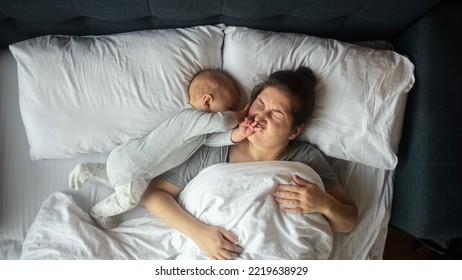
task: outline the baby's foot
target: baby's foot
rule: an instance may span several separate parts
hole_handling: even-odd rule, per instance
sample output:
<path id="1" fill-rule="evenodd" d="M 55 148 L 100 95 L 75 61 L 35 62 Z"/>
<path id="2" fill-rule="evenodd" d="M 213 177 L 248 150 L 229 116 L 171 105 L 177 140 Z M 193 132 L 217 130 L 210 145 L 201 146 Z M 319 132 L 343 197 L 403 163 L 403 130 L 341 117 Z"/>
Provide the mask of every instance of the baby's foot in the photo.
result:
<path id="1" fill-rule="evenodd" d="M 86 162 L 87 163 L 82 163 L 76 166 L 73 171 L 69 175 L 69 186 L 76 190 L 80 190 L 85 182 L 89 179 L 96 181 L 108 186 L 111 186 L 110 182 L 107 176 L 106 169 L 106 165 L 102 163 Z"/>
<path id="2" fill-rule="evenodd" d="M 86 163 L 82 163 L 78 165 L 69 173 L 68 179 L 69 187 L 76 190 L 80 190 L 85 182 L 88 180 L 89 176 L 89 171 L 88 167 Z"/>

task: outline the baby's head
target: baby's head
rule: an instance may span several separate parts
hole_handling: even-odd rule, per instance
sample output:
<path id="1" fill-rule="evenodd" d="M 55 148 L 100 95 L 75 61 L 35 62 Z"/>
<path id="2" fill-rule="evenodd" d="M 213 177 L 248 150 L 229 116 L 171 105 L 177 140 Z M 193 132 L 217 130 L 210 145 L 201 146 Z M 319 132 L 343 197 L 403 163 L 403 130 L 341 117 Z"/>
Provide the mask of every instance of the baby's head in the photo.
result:
<path id="1" fill-rule="evenodd" d="M 240 96 L 237 87 L 229 76 L 221 70 L 205 70 L 198 73 L 192 80 L 189 86 L 189 102 L 194 108 L 205 111 L 215 112 L 234 111 L 239 104 Z"/>

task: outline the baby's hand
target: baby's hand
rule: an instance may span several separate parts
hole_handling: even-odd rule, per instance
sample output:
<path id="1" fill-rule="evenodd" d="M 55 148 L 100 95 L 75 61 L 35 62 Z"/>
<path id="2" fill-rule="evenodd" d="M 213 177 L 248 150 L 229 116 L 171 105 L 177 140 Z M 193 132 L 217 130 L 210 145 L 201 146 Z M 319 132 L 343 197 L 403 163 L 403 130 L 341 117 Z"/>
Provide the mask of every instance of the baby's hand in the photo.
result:
<path id="1" fill-rule="evenodd" d="M 262 129 L 257 126 L 259 124 L 255 121 L 250 120 L 248 117 L 245 117 L 244 121 L 242 121 L 239 125 L 239 132 L 240 134 L 243 138 L 244 139 L 251 135 L 255 132 L 260 130 Z"/>
<path id="2" fill-rule="evenodd" d="M 243 140 L 251 135 L 257 131 L 260 131 L 261 129 L 262 128 L 258 127 L 258 123 L 255 121 L 250 120 L 248 117 L 245 117 L 243 121 L 240 123 L 238 127 L 234 129 L 232 133 L 231 140 L 235 143 L 239 142 Z"/>

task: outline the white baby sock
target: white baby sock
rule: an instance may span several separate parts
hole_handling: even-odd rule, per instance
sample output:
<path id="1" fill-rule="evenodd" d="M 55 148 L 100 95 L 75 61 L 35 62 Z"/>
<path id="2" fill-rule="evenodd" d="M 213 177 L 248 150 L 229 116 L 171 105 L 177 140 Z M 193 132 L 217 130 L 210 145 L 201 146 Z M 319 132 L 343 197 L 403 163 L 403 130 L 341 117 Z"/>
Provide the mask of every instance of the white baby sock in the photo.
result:
<path id="1" fill-rule="evenodd" d="M 111 186 L 110 182 L 107 175 L 106 168 L 106 164 L 101 163 L 85 162 L 87 163 L 82 163 L 76 166 L 70 173 L 68 178 L 69 186 L 70 187 L 76 190 L 80 190 L 85 182 L 89 179 L 103 184 L 107 186 Z"/>

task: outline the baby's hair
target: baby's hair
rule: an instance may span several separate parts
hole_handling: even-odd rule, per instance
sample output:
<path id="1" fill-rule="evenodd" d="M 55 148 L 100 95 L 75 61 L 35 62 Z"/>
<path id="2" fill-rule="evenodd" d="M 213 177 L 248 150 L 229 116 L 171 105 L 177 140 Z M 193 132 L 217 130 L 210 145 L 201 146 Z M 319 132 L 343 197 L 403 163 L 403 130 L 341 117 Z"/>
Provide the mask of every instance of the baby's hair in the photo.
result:
<path id="1" fill-rule="evenodd" d="M 213 96 L 215 94 L 220 93 L 220 88 L 227 87 L 234 87 L 237 93 L 237 88 L 232 78 L 222 71 L 217 69 L 207 69 L 209 70 L 204 70 L 196 74 L 192 79 L 188 89 L 189 97 L 190 101 L 196 100 L 200 98 L 205 94 L 209 94 Z"/>

